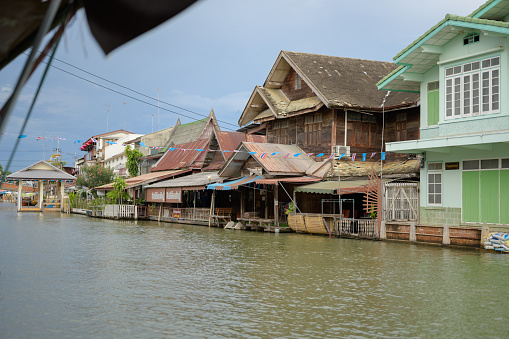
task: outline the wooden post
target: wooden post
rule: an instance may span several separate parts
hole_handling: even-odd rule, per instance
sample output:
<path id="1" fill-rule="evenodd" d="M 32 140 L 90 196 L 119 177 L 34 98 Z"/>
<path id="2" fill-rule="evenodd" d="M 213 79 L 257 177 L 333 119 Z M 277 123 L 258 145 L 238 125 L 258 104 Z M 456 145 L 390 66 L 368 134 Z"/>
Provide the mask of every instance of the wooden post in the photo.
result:
<path id="1" fill-rule="evenodd" d="M 336 128 L 336 110 L 334 109 L 332 109 L 332 122 L 331 126 L 332 130 L 331 137 L 331 153 L 334 153 L 334 147 L 337 143 L 336 136 L 337 133 Z"/>
<path id="2" fill-rule="evenodd" d="M 411 222 L 410 224 L 410 228 L 409 241 L 413 241 L 412 242 L 416 241 L 416 224 L 415 222 Z"/>
<path id="3" fill-rule="evenodd" d="M 443 235 L 442 244 L 446 245 L 450 245 L 450 233 L 449 224 L 448 226 L 447 224 L 443 226 Z"/>
<path id="4" fill-rule="evenodd" d="M 18 181 L 18 196 L 17 207 L 17 211 L 20 211 L 22 206 L 22 181 L 20 178 Z"/>
<path id="5" fill-rule="evenodd" d="M 240 200 L 240 217 L 242 218 L 244 217 L 245 209 L 245 200 L 244 202 L 245 196 L 244 189 L 241 189 L 240 192 L 241 197 Z M 240 190 L 240 187 L 239 188 Z"/>
<path id="6" fill-rule="evenodd" d="M 65 185 L 62 179 L 59 183 L 60 187 L 60 210 L 63 211 L 64 205 Z"/>
<path id="7" fill-rule="evenodd" d="M 380 235 L 380 239 L 386 239 L 386 221 L 384 220 L 381 221 Z"/>
<path id="8" fill-rule="evenodd" d="M 160 223 L 162 211 L 162 207 L 163 203 L 161 201 L 160 206 L 158 220 Z"/>
<path id="9" fill-rule="evenodd" d="M 279 219 L 278 221 L 279 213 L 279 203 L 278 198 L 279 184 L 277 181 L 276 184 L 274 186 L 274 226 L 277 228 L 279 228 Z"/>
<path id="10" fill-rule="evenodd" d="M 209 215 L 209 227 L 211 227 L 212 220 L 212 216 L 214 213 L 215 195 L 215 190 L 213 190 L 212 193 L 211 203 Z"/>

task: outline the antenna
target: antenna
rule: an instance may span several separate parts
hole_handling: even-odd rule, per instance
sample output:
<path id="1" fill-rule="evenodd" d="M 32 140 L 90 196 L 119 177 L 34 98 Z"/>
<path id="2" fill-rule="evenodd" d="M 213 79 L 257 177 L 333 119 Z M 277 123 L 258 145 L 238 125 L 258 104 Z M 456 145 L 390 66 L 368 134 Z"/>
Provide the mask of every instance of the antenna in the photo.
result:
<path id="1" fill-rule="evenodd" d="M 109 111 L 109 109 L 110 105 L 106 105 L 105 103 L 106 109 L 105 109 L 107 113 L 106 129 L 106 132 L 110 131 L 109 130 L 108 122 L 109 116 L 110 109 Z"/>
<path id="2" fill-rule="evenodd" d="M 157 124 L 158 130 L 160 130 L 160 122 L 159 107 L 159 91 L 160 93 L 161 89 L 156 89 L 154 90 L 158 91 L 158 113 L 157 117 L 158 115 Z"/>
<path id="3" fill-rule="evenodd" d="M 154 118 L 155 114 L 151 114 L 152 120 L 152 134 L 154 131 Z"/>
<path id="4" fill-rule="evenodd" d="M 124 119 L 124 128 L 122 129 L 126 130 L 126 125 L 125 110 L 125 105 L 130 103 L 124 102 L 123 101 L 124 109 L 123 107 Z"/>

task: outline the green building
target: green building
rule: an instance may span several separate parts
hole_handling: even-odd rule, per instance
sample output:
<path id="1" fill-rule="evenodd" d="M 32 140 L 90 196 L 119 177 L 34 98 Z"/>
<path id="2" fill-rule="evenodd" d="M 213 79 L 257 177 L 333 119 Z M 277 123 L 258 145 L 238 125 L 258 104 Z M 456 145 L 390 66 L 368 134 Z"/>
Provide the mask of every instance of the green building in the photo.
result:
<path id="1" fill-rule="evenodd" d="M 490 0 L 468 16 L 448 15 L 398 54 L 393 60 L 400 66 L 377 84 L 380 90 L 421 93 L 420 139 L 388 143 L 385 149 L 390 152 L 421 154 L 420 224 L 431 225 L 471 226 L 475 227 L 488 226 L 491 231 L 509 231 L 509 60 L 508 56 L 509 28 L 509 0 Z"/>

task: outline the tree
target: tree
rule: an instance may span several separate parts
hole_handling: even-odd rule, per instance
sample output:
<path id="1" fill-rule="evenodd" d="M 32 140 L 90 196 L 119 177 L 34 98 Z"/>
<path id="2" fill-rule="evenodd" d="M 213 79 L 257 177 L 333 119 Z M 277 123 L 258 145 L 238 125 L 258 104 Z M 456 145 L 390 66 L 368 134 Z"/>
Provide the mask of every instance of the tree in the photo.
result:
<path id="1" fill-rule="evenodd" d="M 5 174 L 2 166 L 0 163 L 0 176 L 6 175 L 5 176 L 12 174 L 10 171 L 6 171 Z"/>
<path id="2" fill-rule="evenodd" d="M 139 172 L 139 159 L 144 156 L 143 155 L 140 151 L 135 149 L 131 149 L 130 145 L 127 145 L 124 151 L 127 159 L 126 164 L 127 169 L 130 176 L 134 177 L 138 176 Z"/>
<path id="3" fill-rule="evenodd" d="M 113 189 L 105 195 L 114 202 L 118 202 L 120 199 L 120 204 L 122 204 L 123 200 L 127 200 L 131 197 L 129 195 L 125 190 L 127 186 L 127 185 L 124 179 L 120 177 L 115 178 L 113 188 Z"/>
<path id="4" fill-rule="evenodd" d="M 86 187 L 90 189 L 94 189 L 94 188 L 102 185 L 107 184 L 112 182 L 114 178 L 113 169 L 105 168 L 98 164 L 91 166 L 85 166 L 81 167 L 80 172 L 77 177 L 76 182 L 76 186 Z M 95 193 L 95 189 L 93 192 Z"/>

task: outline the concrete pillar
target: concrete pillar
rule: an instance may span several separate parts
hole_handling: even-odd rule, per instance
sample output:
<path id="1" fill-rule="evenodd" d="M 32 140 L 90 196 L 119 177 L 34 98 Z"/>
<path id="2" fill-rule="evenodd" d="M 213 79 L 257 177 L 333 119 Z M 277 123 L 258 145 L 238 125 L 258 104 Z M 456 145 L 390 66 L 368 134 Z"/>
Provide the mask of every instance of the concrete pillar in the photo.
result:
<path id="1" fill-rule="evenodd" d="M 63 211 L 64 205 L 64 198 L 65 194 L 64 189 L 65 191 L 65 185 L 63 181 L 62 180 L 59 182 L 60 190 L 60 210 Z"/>
<path id="2" fill-rule="evenodd" d="M 450 230 L 449 228 L 450 226 L 446 224 L 446 225 L 443 226 L 443 235 L 442 244 L 446 245 L 450 245 Z"/>
<path id="3" fill-rule="evenodd" d="M 410 225 L 410 230 L 409 241 L 413 241 L 412 242 L 416 241 L 416 224 L 415 222 L 411 222 Z"/>
<path id="4" fill-rule="evenodd" d="M 18 180 L 18 196 L 17 207 L 17 211 L 20 211 L 22 206 L 22 179 Z"/>
<path id="5" fill-rule="evenodd" d="M 380 234 L 380 239 L 386 239 L 386 221 L 381 221 Z"/>
<path id="6" fill-rule="evenodd" d="M 39 191 L 38 208 L 42 210 L 43 204 L 44 186 L 44 181 L 42 180 L 40 180 L 38 181 Z"/>
<path id="7" fill-rule="evenodd" d="M 274 224 L 277 229 L 279 226 L 279 205 L 278 196 L 279 186 L 277 182 L 274 186 Z"/>
<path id="8" fill-rule="evenodd" d="M 484 246 L 484 239 L 488 237 L 489 233 L 490 233 L 489 226 L 485 225 L 481 227 L 481 238 L 480 243 L 481 247 Z"/>

